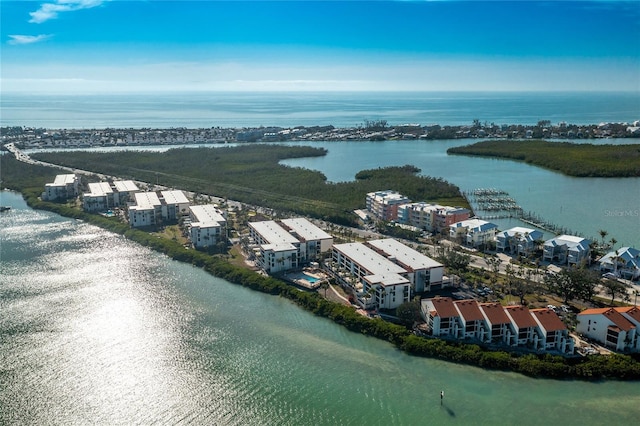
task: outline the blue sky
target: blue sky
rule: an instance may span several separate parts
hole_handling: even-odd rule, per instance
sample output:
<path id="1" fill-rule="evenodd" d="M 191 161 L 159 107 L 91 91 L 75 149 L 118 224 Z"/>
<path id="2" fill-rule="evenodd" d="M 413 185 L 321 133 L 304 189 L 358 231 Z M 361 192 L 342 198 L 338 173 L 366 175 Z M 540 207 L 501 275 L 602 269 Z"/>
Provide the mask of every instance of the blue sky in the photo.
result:
<path id="1" fill-rule="evenodd" d="M 66 92 L 73 93 L 202 90 L 382 90 L 441 91 L 462 90 L 499 91 L 619 90 L 640 92 L 640 1 L 557 1 L 541 2 L 519 1 L 232 1 L 157 1 L 51 0 L 39 2 L 1 0 L 1 90 L 7 92 Z"/>

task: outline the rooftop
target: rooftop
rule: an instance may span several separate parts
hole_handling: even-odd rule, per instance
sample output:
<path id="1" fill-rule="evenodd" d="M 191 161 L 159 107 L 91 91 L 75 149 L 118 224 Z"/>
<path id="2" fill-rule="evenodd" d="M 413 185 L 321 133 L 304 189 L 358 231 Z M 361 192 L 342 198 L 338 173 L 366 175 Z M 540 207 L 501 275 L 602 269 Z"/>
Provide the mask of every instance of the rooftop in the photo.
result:
<path id="1" fill-rule="evenodd" d="M 392 273 L 401 274 L 406 273 L 405 269 L 386 258 L 370 248 L 361 243 L 347 243 L 343 244 L 334 245 L 334 249 L 342 253 L 353 261 L 372 274 L 383 274 Z"/>
<path id="2" fill-rule="evenodd" d="M 525 328 L 536 327 L 537 323 L 531 314 L 530 310 L 526 307 L 522 306 L 506 306 L 505 311 L 507 315 L 511 317 L 518 328 Z"/>
<path id="3" fill-rule="evenodd" d="M 192 223 L 192 226 L 198 226 L 202 227 L 211 226 L 218 226 L 221 224 L 226 222 L 226 220 L 222 214 L 217 210 L 215 206 L 211 204 L 205 205 L 198 205 L 190 207 L 190 211 L 194 218 L 195 218 L 195 222 Z"/>
<path id="4" fill-rule="evenodd" d="M 394 239 L 389 238 L 387 239 L 373 240 L 368 242 L 368 244 L 383 252 L 388 257 L 396 258 L 399 262 L 415 270 L 422 269 L 427 269 L 444 266 L 442 264 L 405 245 Z"/>
<path id="5" fill-rule="evenodd" d="M 281 222 L 295 232 L 301 237 L 308 241 L 313 240 L 321 240 L 332 239 L 332 236 L 327 233 L 315 225 L 305 218 L 293 218 L 291 219 L 283 219 Z"/>
<path id="6" fill-rule="evenodd" d="M 89 193 L 84 195 L 95 196 L 93 197 L 103 196 L 114 193 L 112 189 L 108 182 L 93 182 L 88 184 L 89 189 Z"/>
<path id="7" fill-rule="evenodd" d="M 460 314 L 465 321 L 473 321 L 485 319 L 478 305 L 477 301 L 473 300 L 461 300 L 459 301 L 455 301 L 454 304 Z"/>
<path id="8" fill-rule="evenodd" d="M 274 221 L 262 221 L 260 222 L 250 222 L 249 226 L 255 230 L 262 238 L 272 245 L 277 245 L 285 243 L 294 244 L 300 243 L 298 239 Z"/>
<path id="9" fill-rule="evenodd" d="M 433 305 L 437 313 L 441 318 L 446 318 L 457 317 L 460 315 L 456 309 L 452 299 L 448 297 L 437 297 L 432 299 L 429 299 Z"/>
<path id="10" fill-rule="evenodd" d="M 566 325 L 562 322 L 558 316 L 553 310 L 546 308 L 541 308 L 539 309 L 533 309 L 530 311 L 535 317 L 541 325 L 546 331 L 553 331 L 566 330 Z"/>
<path id="11" fill-rule="evenodd" d="M 113 184 L 118 192 L 132 192 L 139 191 L 139 189 L 135 183 L 131 180 L 127 180 L 125 181 L 114 181 Z"/>
<path id="12" fill-rule="evenodd" d="M 75 174 L 61 174 L 56 176 L 54 181 L 53 184 L 56 185 L 62 185 L 73 184 L 74 182 L 77 178 Z"/>
<path id="13" fill-rule="evenodd" d="M 161 203 L 156 193 L 154 192 L 139 192 L 134 194 L 135 206 L 140 209 L 152 209 L 161 206 Z"/>
<path id="14" fill-rule="evenodd" d="M 166 204 L 188 204 L 189 202 L 183 191 L 179 190 L 168 190 L 160 192 Z"/>

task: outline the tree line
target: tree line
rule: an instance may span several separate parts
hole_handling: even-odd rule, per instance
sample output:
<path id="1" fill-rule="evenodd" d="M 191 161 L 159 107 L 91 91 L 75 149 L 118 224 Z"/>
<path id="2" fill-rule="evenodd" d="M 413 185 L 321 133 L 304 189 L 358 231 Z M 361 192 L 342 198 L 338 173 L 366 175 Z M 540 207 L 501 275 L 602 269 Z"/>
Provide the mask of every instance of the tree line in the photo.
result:
<path id="1" fill-rule="evenodd" d="M 273 145 L 245 145 L 236 147 L 214 148 L 189 148 L 173 149 L 166 152 L 142 152 L 134 151 L 102 153 L 84 151 L 39 153 L 32 156 L 42 161 L 129 179 L 134 179 L 235 200 L 248 204 L 257 205 L 323 219 L 343 225 L 354 225 L 356 220 L 352 210 L 365 207 L 366 193 L 386 189 L 394 189 L 417 201 L 427 201 L 469 207 L 458 187 L 439 178 L 418 175 L 420 170 L 412 166 L 391 167 L 359 172 L 352 182 L 329 183 L 322 173 L 298 167 L 289 167 L 279 163 L 285 159 L 326 155 L 326 150 L 312 147 Z"/>
<path id="2" fill-rule="evenodd" d="M 505 158 L 521 161 L 561 172 L 567 175 L 579 177 L 640 177 L 640 146 L 636 144 L 616 145 L 577 144 L 566 142 L 552 142 L 540 140 L 522 140 L 518 141 L 498 140 L 492 140 L 475 143 L 471 145 L 449 148 L 446 153 L 453 154 Z"/>

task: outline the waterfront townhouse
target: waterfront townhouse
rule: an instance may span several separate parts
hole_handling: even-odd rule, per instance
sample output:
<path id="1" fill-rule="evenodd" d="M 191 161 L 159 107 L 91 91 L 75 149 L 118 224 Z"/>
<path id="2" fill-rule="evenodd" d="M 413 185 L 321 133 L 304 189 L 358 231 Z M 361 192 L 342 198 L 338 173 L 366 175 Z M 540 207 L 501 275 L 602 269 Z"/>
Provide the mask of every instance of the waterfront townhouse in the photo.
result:
<path id="1" fill-rule="evenodd" d="M 488 342 L 499 344 L 513 345 L 517 343 L 517 335 L 511 320 L 507 315 L 503 306 L 496 302 L 490 303 L 481 303 L 479 306 L 484 317 L 489 330 Z"/>
<path id="2" fill-rule="evenodd" d="M 398 223 L 412 226 L 422 230 L 439 234 L 444 230 L 448 230 L 449 225 L 458 222 L 469 219 L 470 215 L 470 210 L 459 207 L 444 206 L 423 202 L 403 204 L 398 207 L 398 215 L 397 219 Z"/>
<path id="3" fill-rule="evenodd" d="M 587 309 L 579 313 L 577 316 L 578 323 L 576 328 L 577 332 L 602 344 L 606 347 L 616 351 L 625 351 L 636 352 L 640 351 L 640 339 L 638 335 L 638 327 L 640 324 L 640 314 L 637 307 L 632 308 L 601 308 Z"/>
<path id="4" fill-rule="evenodd" d="M 400 205 L 410 203 L 411 200 L 395 191 L 389 190 L 381 191 L 368 193 L 366 196 L 366 208 L 377 220 L 386 221 L 395 221 L 398 216 L 398 209 Z"/>
<path id="5" fill-rule="evenodd" d="M 406 272 L 406 277 L 410 280 L 413 292 L 422 293 L 442 288 L 444 281 L 444 265 L 403 244 L 396 240 L 391 238 L 387 239 L 373 240 L 366 243 L 377 252 L 393 262 L 401 266 Z"/>
<path id="6" fill-rule="evenodd" d="M 533 317 L 527 307 L 518 305 L 516 306 L 509 306 L 505 307 L 505 312 L 510 319 L 516 331 L 516 345 L 521 346 L 529 346 L 533 348 L 539 348 L 539 343 L 541 340 L 541 336 L 538 328 L 538 324 Z"/>
<path id="7" fill-rule="evenodd" d="M 300 261 L 305 262 L 316 261 L 320 258 L 322 253 L 329 253 L 333 244 L 333 237 L 305 218 L 291 218 L 281 220 L 281 225 L 299 240 L 301 244 L 306 246 L 302 252 L 306 253 L 306 257 Z"/>
<path id="8" fill-rule="evenodd" d="M 461 329 L 461 338 L 478 340 L 482 342 L 487 341 L 490 335 L 490 331 L 485 317 L 480 309 L 480 308 L 476 300 L 461 300 L 459 301 L 453 301 L 454 305 L 459 314 Z"/>
<path id="9" fill-rule="evenodd" d="M 77 175 L 73 174 L 62 174 L 55 177 L 54 182 L 45 184 L 45 189 L 42 195 L 42 199 L 50 201 L 62 200 L 66 200 L 70 198 L 73 198 L 79 195 L 79 179 Z"/>
<path id="10" fill-rule="evenodd" d="M 543 238 L 543 234 L 541 231 L 533 229 L 521 227 L 516 227 L 500 232 L 496 235 L 496 250 L 526 256 L 533 252 L 536 248 L 537 241 L 539 241 Z"/>
<path id="11" fill-rule="evenodd" d="M 460 241 L 465 244 L 472 247 L 478 247 L 483 246 L 492 241 L 494 241 L 498 230 L 497 225 L 480 219 L 470 219 L 455 223 L 449 226 L 449 237 L 455 241 Z"/>
<path id="12" fill-rule="evenodd" d="M 335 277 L 341 284 L 350 288 L 356 298 L 359 305 L 365 309 L 377 308 L 388 309 L 393 309 L 410 300 L 411 283 L 407 277 L 407 273 L 405 269 L 362 243 L 347 243 L 333 246 L 330 268 Z"/>
<path id="13" fill-rule="evenodd" d="M 113 190 L 108 182 L 93 182 L 88 184 L 89 192 L 83 194 L 83 210 L 91 212 L 104 211 L 115 206 L 114 198 L 114 194 Z"/>
<path id="14" fill-rule="evenodd" d="M 569 354 L 573 352 L 574 344 L 568 334 L 568 330 L 557 315 L 551 309 L 541 309 L 531 310 L 523 306 L 511 306 L 505 307 L 497 303 L 478 303 L 475 299 L 454 301 L 446 296 L 421 300 L 421 314 L 427 325 L 427 332 L 434 336 L 445 336 L 457 339 L 470 339 L 485 343 L 491 343 L 499 345 L 527 347 L 534 350 L 554 351 Z"/>
<path id="15" fill-rule="evenodd" d="M 562 265 L 578 265 L 584 263 L 589 263 L 590 259 L 590 241 L 584 238 L 568 235 L 562 235 L 548 240 L 544 243 L 543 260 Z"/>
<path id="16" fill-rule="evenodd" d="M 299 240 L 275 221 L 249 222 L 250 237 L 257 245 L 257 249 L 255 253 L 257 266 L 269 274 L 281 272 L 299 267 L 299 261 L 306 258 L 306 245 L 301 245 Z"/>
<path id="17" fill-rule="evenodd" d="M 128 206 L 128 212 L 129 222 L 132 227 L 138 227 L 153 226 L 159 223 L 162 218 L 162 204 L 156 192 L 141 192 L 139 193 L 134 193 L 133 205 Z"/>
<path id="18" fill-rule="evenodd" d="M 569 335 L 567 327 L 553 310 L 545 308 L 533 309 L 530 312 L 537 324 L 542 337 L 543 349 L 547 351 L 556 351 L 569 354 L 573 353 L 574 347 L 574 341 Z"/>
<path id="19" fill-rule="evenodd" d="M 632 280 L 640 278 L 640 250 L 630 247 L 623 247 L 617 250 L 609 252 L 598 261 L 600 270 L 603 272 L 609 272 L 621 277 Z"/>
<path id="20" fill-rule="evenodd" d="M 190 225 L 188 226 L 190 240 L 193 246 L 197 248 L 202 248 L 209 247 L 214 245 L 226 237 L 226 220 L 222 212 L 213 205 L 203 205 L 191 206 L 189 210 Z"/>
<path id="21" fill-rule="evenodd" d="M 454 304 L 452 299 L 447 297 L 435 297 L 437 298 L 423 299 L 421 302 L 421 313 L 426 323 L 428 333 L 434 336 L 443 337 L 459 338 L 462 326 L 459 312 Z"/>

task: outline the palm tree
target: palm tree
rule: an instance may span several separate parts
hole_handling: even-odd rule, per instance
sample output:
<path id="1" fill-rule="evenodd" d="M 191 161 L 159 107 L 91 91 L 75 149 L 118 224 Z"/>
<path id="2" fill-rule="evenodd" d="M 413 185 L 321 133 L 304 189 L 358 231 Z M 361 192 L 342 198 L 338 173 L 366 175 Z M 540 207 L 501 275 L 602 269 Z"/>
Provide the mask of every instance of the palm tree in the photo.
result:
<path id="1" fill-rule="evenodd" d="M 605 230 L 602 229 L 598 231 L 600 236 L 601 236 L 602 240 L 602 244 L 604 247 L 604 239 L 608 234 L 609 233 Z"/>
<path id="2" fill-rule="evenodd" d="M 612 237 L 610 240 L 612 250 L 614 248 L 616 243 L 617 243 L 617 240 L 616 239 Z"/>
<path id="3" fill-rule="evenodd" d="M 324 290 L 324 297 L 326 300 L 326 296 L 327 290 L 329 287 L 329 283 L 326 279 L 322 281 L 320 285 L 320 288 Z"/>

